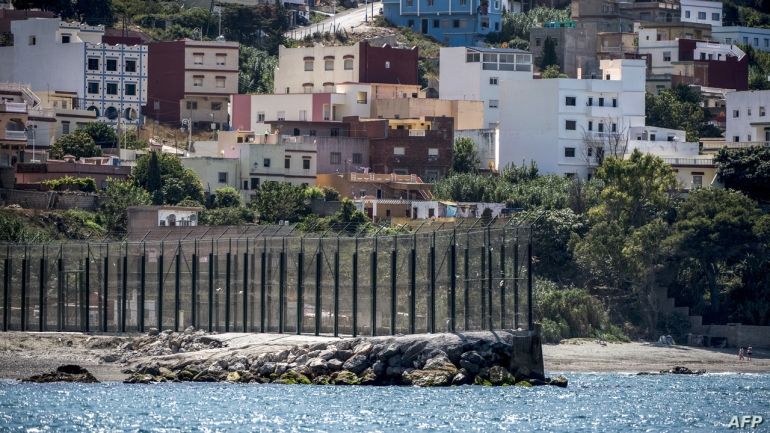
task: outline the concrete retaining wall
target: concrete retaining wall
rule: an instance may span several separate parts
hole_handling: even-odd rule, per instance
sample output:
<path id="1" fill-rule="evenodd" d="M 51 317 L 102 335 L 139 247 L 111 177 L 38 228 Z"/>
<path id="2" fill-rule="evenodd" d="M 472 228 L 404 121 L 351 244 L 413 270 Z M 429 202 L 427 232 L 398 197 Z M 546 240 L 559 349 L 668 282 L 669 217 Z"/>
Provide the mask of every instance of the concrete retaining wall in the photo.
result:
<path id="1" fill-rule="evenodd" d="M 0 200 L 6 205 L 16 204 L 24 208 L 45 210 L 46 209 L 72 209 L 76 208 L 91 211 L 97 210 L 99 206 L 98 196 L 93 195 L 58 192 L 43 192 L 23 190 L 4 189 L 0 189 Z"/>

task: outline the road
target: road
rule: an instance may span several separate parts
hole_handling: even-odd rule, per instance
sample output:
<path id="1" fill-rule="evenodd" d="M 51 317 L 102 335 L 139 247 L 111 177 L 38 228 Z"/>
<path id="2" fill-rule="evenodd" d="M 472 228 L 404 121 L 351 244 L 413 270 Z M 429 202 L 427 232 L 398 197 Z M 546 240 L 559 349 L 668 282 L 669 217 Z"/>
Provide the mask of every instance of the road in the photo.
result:
<path id="1" fill-rule="evenodd" d="M 370 3 L 368 5 L 368 12 L 363 3 L 360 3 L 359 8 L 355 9 L 348 9 L 343 12 L 337 13 L 335 17 L 330 17 L 318 23 L 310 25 L 306 27 L 299 27 L 284 34 L 286 37 L 299 40 L 304 38 L 308 34 L 312 35 L 315 31 L 322 33 L 329 31 L 336 25 L 337 29 L 345 28 L 349 31 L 352 27 L 357 26 L 364 22 L 366 16 L 371 20 L 372 8 L 375 14 L 379 14 L 379 11 L 382 6 L 382 2 Z"/>

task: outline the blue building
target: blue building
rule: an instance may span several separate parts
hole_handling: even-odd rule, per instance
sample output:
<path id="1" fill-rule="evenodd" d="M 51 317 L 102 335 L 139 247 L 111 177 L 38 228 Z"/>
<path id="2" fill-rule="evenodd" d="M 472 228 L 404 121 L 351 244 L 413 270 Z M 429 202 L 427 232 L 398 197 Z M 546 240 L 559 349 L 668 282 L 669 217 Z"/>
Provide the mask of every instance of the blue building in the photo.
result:
<path id="1" fill-rule="evenodd" d="M 439 41 L 452 46 L 474 46 L 490 32 L 500 31 L 501 24 L 502 0 L 383 0 L 383 16 L 397 25 L 410 28 L 419 33 L 431 36 Z"/>

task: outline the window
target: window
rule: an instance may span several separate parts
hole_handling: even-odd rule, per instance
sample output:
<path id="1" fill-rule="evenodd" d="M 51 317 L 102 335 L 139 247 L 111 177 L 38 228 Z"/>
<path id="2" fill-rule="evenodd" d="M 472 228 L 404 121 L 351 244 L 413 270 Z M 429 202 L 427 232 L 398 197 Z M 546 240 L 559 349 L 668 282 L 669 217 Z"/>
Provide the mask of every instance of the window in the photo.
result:
<path id="1" fill-rule="evenodd" d="M 426 171 L 426 178 L 429 183 L 436 183 L 439 179 L 439 175 L 438 171 Z M 431 217 L 435 216 L 435 209 L 431 208 L 428 209 L 429 213 L 429 217 Z"/>
<path id="2" fill-rule="evenodd" d="M 593 147 L 588 147 L 587 150 L 587 155 L 588 157 L 592 157 L 593 155 Z"/>
<path id="3" fill-rule="evenodd" d="M 329 118 L 330 114 L 329 109 L 329 104 L 323 104 L 323 120 L 330 120 Z"/>
<path id="4" fill-rule="evenodd" d="M 89 58 L 88 61 L 88 70 L 99 70 L 99 59 L 91 58 Z"/>
<path id="5" fill-rule="evenodd" d="M 574 158 L 575 156 L 575 148 L 571 147 L 566 147 L 564 153 L 566 158 Z"/>
<path id="6" fill-rule="evenodd" d="M 489 103 L 489 108 L 498 108 L 498 100 L 490 100 Z"/>
<path id="7" fill-rule="evenodd" d="M 357 103 L 360 104 L 367 104 L 368 102 L 368 93 L 366 92 L 357 92 Z"/>
<path id="8" fill-rule="evenodd" d="M 467 0 L 460 0 L 460 5 L 463 6 L 467 5 Z"/>
<path id="9" fill-rule="evenodd" d="M 362 154 L 360 153 L 353 153 L 352 158 L 352 163 L 355 164 L 362 164 Z"/>
<path id="10" fill-rule="evenodd" d="M 197 101 L 187 101 L 186 104 L 187 109 L 190 110 L 197 110 Z"/>
<path id="11" fill-rule="evenodd" d="M 690 11 L 685 11 L 685 18 L 690 18 Z"/>
<path id="12" fill-rule="evenodd" d="M 565 104 L 568 106 L 576 106 L 576 98 L 574 97 L 566 97 L 566 99 Z"/>
<path id="13" fill-rule="evenodd" d="M 158 101 L 154 101 L 153 104 L 153 109 L 156 110 L 160 110 L 160 102 Z"/>
<path id="14" fill-rule="evenodd" d="M 227 183 L 227 177 L 228 173 L 226 172 L 219 172 L 218 175 L 218 182 L 221 183 Z"/>
<path id="15" fill-rule="evenodd" d="M 713 13 L 711 14 L 712 18 L 712 21 L 720 21 L 720 14 L 718 13 Z"/>
<path id="16" fill-rule="evenodd" d="M 281 121 L 285 120 L 285 111 L 278 111 L 277 114 L 277 120 Z"/>
<path id="17" fill-rule="evenodd" d="M 732 41 L 732 39 L 730 38 L 726 38 L 725 41 L 726 44 L 730 45 Z"/>
<path id="18" fill-rule="evenodd" d="M 385 63 L 385 68 L 388 69 L 390 68 L 390 63 L 391 62 L 387 61 Z"/>
<path id="19" fill-rule="evenodd" d="M 194 78 L 193 86 L 196 87 L 202 87 L 203 83 L 203 78 L 201 77 L 197 77 L 199 78 Z"/>
<path id="20" fill-rule="evenodd" d="M 225 66 L 226 62 L 226 54 L 217 54 L 216 57 L 216 65 L 219 66 Z"/>
<path id="21" fill-rule="evenodd" d="M 748 108 L 747 111 L 747 115 L 750 116 L 752 115 L 752 111 L 751 108 Z"/>
<path id="22" fill-rule="evenodd" d="M 291 161 L 290 157 L 286 157 L 285 160 L 285 164 L 284 168 L 286 169 L 290 169 L 291 165 Z"/>
<path id="23" fill-rule="evenodd" d="M 592 131 L 593 129 L 593 121 L 589 121 L 588 124 L 588 131 Z"/>
<path id="24" fill-rule="evenodd" d="M 133 96 L 136 95 L 136 84 L 131 83 L 129 84 L 125 84 L 125 95 L 129 96 Z"/>
<path id="25" fill-rule="evenodd" d="M 651 142 L 652 141 L 656 141 L 656 135 L 654 134 L 650 134 L 649 138 Z"/>
<path id="26" fill-rule="evenodd" d="M 334 60 L 325 60 L 325 70 L 330 71 L 334 70 Z"/>
<path id="27" fill-rule="evenodd" d="M 759 117 L 765 117 L 766 114 L 765 107 L 759 107 Z"/>
<path id="28" fill-rule="evenodd" d="M 616 123 L 612 123 L 612 132 L 617 132 L 617 125 Z"/>
<path id="29" fill-rule="evenodd" d="M 310 164 L 311 160 L 309 158 L 305 158 L 304 160 L 303 158 L 303 169 L 305 170 L 309 170 L 310 168 Z"/>
<path id="30" fill-rule="evenodd" d="M 538 47 L 542 46 L 541 45 L 541 38 L 536 38 L 535 41 L 535 45 Z"/>
<path id="31" fill-rule="evenodd" d="M 752 141 L 752 136 L 753 135 L 749 134 L 747 136 L 747 141 L 750 142 Z"/>
<path id="32" fill-rule="evenodd" d="M 312 130 L 312 128 L 309 132 L 309 136 L 316 136 L 317 134 L 316 135 L 316 130 Z"/>
<path id="33" fill-rule="evenodd" d="M 136 61 L 130 60 L 125 62 L 125 72 L 136 72 Z"/>
<path id="34" fill-rule="evenodd" d="M 489 80 L 489 84 L 492 85 L 498 85 L 498 78 L 496 77 L 491 77 Z"/>
<path id="35" fill-rule="evenodd" d="M 471 63 L 480 62 L 481 56 L 480 58 L 480 53 L 476 52 L 466 52 L 466 63 Z"/>
<path id="36" fill-rule="evenodd" d="M 345 59 L 344 62 L 344 69 L 347 70 L 353 70 L 353 59 Z"/>
<path id="37" fill-rule="evenodd" d="M 758 46 L 759 43 L 759 39 L 758 38 L 754 38 L 753 40 L 753 44 L 754 46 Z"/>
<path id="38" fill-rule="evenodd" d="M 257 115 L 257 122 L 264 122 L 265 120 L 265 113 L 263 112 L 258 112 Z"/>
<path id="39" fill-rule="evenodd" d="M 62 37 L 62 44 L 69 44 L 71 36 L 68 34 L 63 34 Z"/>
<path id="40" fill-rule="evenodd" d="M 117 60 L 115 59 L 108 59 L 106 62 L 106 70 L 109 71 L 117 71 Z"/>
<path id="41" fill-rule="evenodd" d="M 696 187 L 702 187 L 702 175 L 693 175 L 693 179 L 692 184 L 693 188 Z"/>
<path id="42" fill-rule="evenodd" d="M 618 106 L 617 103 L 617 99 L 614 99 L 613 97 L 612 102 L 612 107 L 615 108 Z"/>
<path id="43" fill-rule="evenodd" d="M 565 126 L 566 130 L 576 130 L 576 121 L 572 120 L 568 120 L 565 122 Z"/>
<path id="44" fill-rule="evenodd" d="M 431 158 L 438 158 L 439 154 L 439 152 L 438 148 L 429 148 L 428 151 L 428 157 Z"/>
<path id="45" fill-rule="evenodd" d="M 212 102 L 211 105 L 211 110 L 214 111 L 220 111 L 222 106 L 222 103 L 220 102 Z"/>
<path id="46" fill-rule="evenodd" d="M 99 92 L 99 83 L 95 82 L 89 82 L 88 85 L 88 93 L 91 94 L 98 94 Z"/>
<path id="47" fill-rule="evenodd" d="M 598 132 L 604 132 L 604 124 L 603 122 L 599 122 L 598 125 Z"/>
<path id="48" fill-rule="evenodd" d="M 305 61 L 304 66 L 304 70 L 307 71 L 313 71 L 313 62 L 311 61 Z"/>
<path id="49" fill-rule="evenodd" d="M 434 0 L 427 0 L 427 6 L 431 7 L 434 6 Z"/>
<path id="50" fill-rule="evenodd" d="M 490 25 L 490 21 L 489 18 L 482 18 L 481 21 L 481 26 L 482 30 L 488 30 Z"/>
<path id="51" fill-rule="evenodd" d="M 414 28 L 414 21 L 415 20 L 411 19 L 407 21 L 407 27 L 412 28 Z"/>
<path id="52" fill-rule="evenodd" d="M 733 118 L 739 118 L 739 110 L 733 110 Z"/>
<path id="53" fill-rule="evenodd" d="M 433 28 L 440 28 L 440 20 L 436 19 L 434 19 L 433 22 Z"/>
<path id="54" fill-rule="evenodd" d="M 260 183 L 260 179 L 258 178 L 251 178 L 251 189 L 254 190 L 258 188 Z"/>
<path id="55" fill-rule="evenodd" d="M 70 125 L 67 121 L 67 123 L 62 122 L 62 132 L 65 136 L 66 135 L 70 133 Z"/>
<path id="56" fill-rule="evenodd" d="M 768 38 L 764 39 L 764 46 L 766 47 L 770 47 L 770 39 L 766 39 Z"/>
<path id="57" fill-rule="evenodd" d="M 193 58 L 194 62 L 194 65 L 202 65 L 203 63 L 203 54 L 194 54 Z"/>
<path id="58" fill-rule="evenodd" d="M 587 105 L 589 106 L 593 106 L 593 99 L 594 98 L 590 97 L 589 96 Z"/>
<path id="59" fill-rule="evenodd" d="M 453 20 L 452 21 L 452 28 L 459 28 L 460 26 L 460 21 L 459 19 L 455 19 Z"/>
<path id="60" fill-rule="evenodd" d="M 706 18 L 706 12 L 698 12 L 698 19 L 701 20 L 705 20 Z"/>
<path id="61" fill-rule="evenodd" d="M 604 106 L 604 98 L 602 98 L 600 97 L 598 101 L 599 101 L 599 106 L 602 107 Z"/>
<path id="62" fill-rule="evenodd" d="M 748 37 L 743 37 L 743 43 L 744 45 L 748 45 Z"/>
<path id="63" fill-rule="evenodd" d="M 734 136 L 733 138 L 733 142 L 738 142 L 740 141 L 739 136 Z"/>
<path id="64" fill-rule="evenodd" d="M 270 158 L 264 158 L 263 161 L 263 167 L 265 168 L 269 168 L 270 166 L 271 161 Z"/>
<path id="65" fill-rule="evenodd" d="M 223 77 L 217 77 L 216 80 L 216 87 L 219 88 L 225 88 L 225 78 Z"/>
<path id="66" fill-rule="evenodd" d="M 330 164 L 338 165 L 341 164 L 341 153 L 339 152 L 331 152 L 330 155 Z"/>
<path id="67" fill-rule="evenodd" d="M 413 0 L 407 0 L 406 3 L 407 7 L 412 7 L 413 5 Z"/>
<path id="68" fill-rule="evenodd" d="M 118 87 L 117 83 L 107 83 L 107 88 L 106 93 L 109 95 L 117 95 L 118 93 L 117 89 Z"/>
<path id="69" fill-rule="evenodd" d="M 403 147 L 394 147 L 394 155 L 397 156 L 405 156 L 405 148 Z"/>
<path id="70" fill-rule="evenodd" d="M 29 45 L 36 45 L 36 36 L 29 36 Z"/>

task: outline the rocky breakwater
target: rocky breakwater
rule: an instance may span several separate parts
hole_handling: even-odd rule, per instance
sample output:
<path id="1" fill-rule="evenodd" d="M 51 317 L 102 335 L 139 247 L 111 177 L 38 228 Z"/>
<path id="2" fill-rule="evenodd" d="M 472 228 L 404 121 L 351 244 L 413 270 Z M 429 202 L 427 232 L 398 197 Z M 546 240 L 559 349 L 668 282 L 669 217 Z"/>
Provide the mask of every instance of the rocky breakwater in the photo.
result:
<path id="1" fill-rule="evenodd" d="M 247 345 L 239 347 L 143 358 L 125 372 L 132 374 L 125 383 L 146 383 L 172 381 L 337 385 L 382 385 L 447 386 L 455 385 L 524 386 L 552 385 L 566 387 L 568 382 L 564 377 L 548 378 L 543 375 L 539 337 L 520 331 L 499 331 L 456 334 L 431 334 L 388 337 L 337 339 L 324 342 L 278 347 Z"/>
<path id="2" fill-rule="evenodd" d="M 32 376 L 22 380 L 22 382 L 41 383 L 64 382 L 89 383 L 100 383 L 88 370 L 76 365 L 64 365 L 59 367 L 53 372 Z"/>

